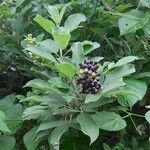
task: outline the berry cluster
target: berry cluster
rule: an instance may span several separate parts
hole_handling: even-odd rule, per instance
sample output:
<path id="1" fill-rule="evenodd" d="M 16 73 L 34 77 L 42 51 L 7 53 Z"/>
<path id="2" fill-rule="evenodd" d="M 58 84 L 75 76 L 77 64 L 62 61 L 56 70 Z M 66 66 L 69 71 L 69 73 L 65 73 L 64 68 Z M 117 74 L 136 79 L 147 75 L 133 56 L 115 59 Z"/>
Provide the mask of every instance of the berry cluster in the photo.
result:
<path id="1" fill-rule="evenodd" d="M 101 85 L 98 78 L 97 78 L 99 75 L 97 71 L 99 67 L 97 63 L 98 62 L 90 61 L 84 61 L 84 63 L 79 64 L 80 66 L 80 72 L 81 76 L 78 78 L 77 83 L 78 84 L 80 85 L 80 92 L 86 94 L 94 94 L 98 92 L 101 88 Z"/>

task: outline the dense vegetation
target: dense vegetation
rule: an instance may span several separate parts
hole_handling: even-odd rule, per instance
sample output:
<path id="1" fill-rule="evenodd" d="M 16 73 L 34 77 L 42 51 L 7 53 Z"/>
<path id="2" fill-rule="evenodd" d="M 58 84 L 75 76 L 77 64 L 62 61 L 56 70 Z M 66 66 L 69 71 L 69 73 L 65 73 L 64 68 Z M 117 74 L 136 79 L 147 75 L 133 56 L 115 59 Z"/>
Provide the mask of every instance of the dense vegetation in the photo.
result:
<path id="1" fill-rule="evenodd" d="M 2 0 L 0 3 L 0 103 L 0 150 L 68 150 L 148 150 L 150 146 L 149 138 L 150 110 L 150 81 L 150 0 L 61 0 Z"/>

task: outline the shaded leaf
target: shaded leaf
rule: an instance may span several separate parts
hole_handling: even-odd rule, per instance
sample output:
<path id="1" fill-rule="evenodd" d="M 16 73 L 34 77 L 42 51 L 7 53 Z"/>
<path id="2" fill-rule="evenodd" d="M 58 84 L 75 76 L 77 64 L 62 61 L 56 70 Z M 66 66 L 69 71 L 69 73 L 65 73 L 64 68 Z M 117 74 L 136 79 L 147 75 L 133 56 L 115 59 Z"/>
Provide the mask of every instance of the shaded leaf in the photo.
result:
<path id="1" fill-rule="evenodd" d="M 92 144 L 98 137 L 99 135 L 99 129 L 97 124 L 91 115 L 86 114 L 82 113 L 77 116 L 77 120 L 79 123 L 81 127 L 82 132 L 90 137 L 91 141 L 90 143 Z"/>
<path id="2" fill-rule="evenodd" d="M 150 111 L 148 111 L 147 113 L 146 111 L 145 118 L 149 123 L 150 125 Z"/>
<path id="3" fill-rule="evenodd" d="M 118 131 L 125 128 L 126 126 L 126 122 L 117 114 L 113 112 L 101 111 L 103 112 L 99 112 L 93 115 L 93 117 L 97 123 L 100 129 L 103 129 L 109 131 Z"/>
<path id="4" fill-rule="evenodd" d="M 14 147 L 16 142 L 14 137 L 9 136 L 5 135 L 0 135 L 0 149 L 3 150 L 12 150 Z"/>
<path id="5" fill-rule="evenodd" d="M 83 41 L 82 43 L 84 51 L 84 55 L 85 55 L 100 47 L 100 44 L 96 42 L 87 41 Z"/>
<path id="6" fill-rule="evenodd" d="M 7 125 L 5 120 L 6 118 L 6 116 L 3 111 L 0 110 L 0 130 L 4 132 L 8 132 L 11 133 L 11 132 Z"/>
<path id="7" fill-rule="evenodd" d="M 35 136 L 37 129 L 37 127 L 34 127 L 24 135 L 23 140 L 25 145 L 27 149 L 28 150 L 35 150 L 39 143 L 40 142 L 35 140 Z"/>
<path id="8" fill-rule="evenodd" d="M 54 129 L 53 129 L 48 138 L 49 143 L 53 145 L 54 145 L 58 144 L 59 146 L 59 141 L 63 134 L 68 130 L 68 126 L 67 125 L 63 125 L 58 127 L 57 127 Z"/>

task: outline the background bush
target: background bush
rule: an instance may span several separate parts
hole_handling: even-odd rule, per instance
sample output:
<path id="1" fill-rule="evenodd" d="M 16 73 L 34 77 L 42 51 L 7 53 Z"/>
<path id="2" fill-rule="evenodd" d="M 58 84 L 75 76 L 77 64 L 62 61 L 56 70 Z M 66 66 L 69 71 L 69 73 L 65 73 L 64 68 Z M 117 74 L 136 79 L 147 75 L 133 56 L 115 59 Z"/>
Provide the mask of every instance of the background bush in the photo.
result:
<path id="1" fill-rule="evenodd" d="M 150 31 L 150 2 L 147 0 L 119 0 L 74 0 L 70 1 L 64 0 L 57 1 L 39 0 L 34 1 L 26 0 L 19 0 L 13 1 L 9 0 L 5 0 L 0 3 L 0 97 L 2 98 L 0 102 L 0 128 L 1 132 L 0 139 L 0 149 L 10 150 L 13 149 L 26 149 L 30 150 L 39 149 L 45 149 L 83 150 L 93 150 L 102 149 L 106 150 L 113 149 L 141 149 L 145 150 L 150 148 L 149 137 L 149 124 L 150 120 L 149 105 L 149 86 L 150 68 L 149 64 L 150 56 L 150 47 L 149 43 Z M 87 59 L 91 59 L 99 62 L 100 82 L 104 88 L 97 94 L 90 94 L 86 95 L 78 93 L 79 88 L 76 84 L 76 80 L 79 75 L 79 64 Z M 100 119 L 98 120 L 104 124 L 99 125 L 98 129 L 93 120 L 92 117 Z M 63 98 L 63 103 L 57 102 Z M 29 88 L 23 88 L 24 85 Z"/>

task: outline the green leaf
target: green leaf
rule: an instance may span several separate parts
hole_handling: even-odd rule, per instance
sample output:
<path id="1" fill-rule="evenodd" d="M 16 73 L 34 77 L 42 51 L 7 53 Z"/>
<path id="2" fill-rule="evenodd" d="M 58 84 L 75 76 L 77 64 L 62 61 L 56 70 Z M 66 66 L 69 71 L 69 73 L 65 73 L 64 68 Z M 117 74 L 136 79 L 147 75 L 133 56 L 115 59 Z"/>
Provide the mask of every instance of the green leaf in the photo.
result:
<path id="1" fill-rule="evenodd" d="M 119 95 L 123 96 L 126 102 L 127 102 L 130 107 L 132 107 L 137 101 L 142 100 L 142 99 L 144 96 L 147 90 L 147 86 L 145 82 L 143 81 L 131 79 L 125 79 L 124 81 L 126 84 L 126 86 L 119 89 L 118 92 L 116 90 L 117 94 L 118 95 Z M 115 95 L 115 90 L 114 93 Z"/>
<path id="2" fill-rule="evenodd" d="M 113 112 L 101 111 L 103 112 L 99 112 L 93 115 L 93 117 L 97 123 L 100 129 L 103 129 L 109 131 L 118 131 L 125 128 L 126 127 L 126 123 L 125 120 L 124 120 L 117 114 Z"/>
<path id="3" fill-rule="evenodd" d="M 71 37 L 71 34 L 63 27 L 58 27 L 53 33 L 53 37 L 59 48 L 63 50 L 64 49 L 68 46 L 69 41 Z"/>
<path id="4" fill-rule="evenodd" d="M 48 7 L 47 5 L 47 9 L 50 15 L 50 16 L 52 19 L 56 24 L 60 23 L 60 20 L 59 11 L 57 7 L 53 5 L 49 5 Z"/>
<path id="5" fill-rule="evenodd" d="M 150 37 L 150 24 L 149 26 L 150 22 L 150 14 L 149 16 L 150 12 L 150 11 L 149 11 L 145 13 L 145 17 L 149 19 L 145 26 L 144 27 L 144 32 L 146 37 Z"/>
<path id="6" fill-rule="evenodd" d="M 62 8 L 60 12 L 60 23 L 62 19 L 65 12 L 67 8 L 71 3 L 70 2 L 66 4 L 62 7 Z"/>
<path id="7" fill-rule="evenodd" d="M 145 17 L 144 13 L 143 13 L 140 11 L 136 9 L 134 10 L 130 11 L 132 12 L 127 13 L 120 18 L 119 20 L 119 24 L 120 34 L 122 35 L 130 33 L 135 33 L 135 31 L 139 29 L 144 27 L 148 21 L 149 18 Z"/>
<path id="8" fill-rule="evenodd" d="M 82 43 L 84 51 L 84 55 L 85 55 L 100 47 L 100 44 L 96 42 L 87 41 L 83 41 Z"/>
<path id="9" fill-rule="evenodd" d="M 91 142 L 89 143 L 91 144 L 98 138 L 99 134 L 99 129 L 97 124 L 91 115 L 86 114 L 82 113 L 77 116 L 77 120 L 79 123 L 81 127 L 82 132 L 90 137 Z"/>
<path id="10" fill-rule="evenodd" d="M 0 130 L 4 132 L 8 132 L 11 133 L 11 132 L 7 125 L 5 120 L 6 118 L 6 116 L 3 111 L 0 110 Z"/>
<path id="11" fill-rule="evenodd" d="M 70 122 L 66 120 L 58 120 L 60 121 L 55 120 L 51 120 L 48 122 L 44 122 L 39 125 L 37 132 L 50 129 L 55 127 L 59 127 L 65 125 L 65 126 Z"/>
<path id="12" fill-rule="evenodd" d="M 86 19 L 85 15 L 79 13 L 77 14 L 73 14 L 68 17 L 65 22 L 64 27 L 70 32 L 78 28 L 78 26 L 81 22 L 85 22 L 86 20 Z"/>
<path id="13" fill-rule="evenodd" d="M 41 51 L 43 48 L 45 52 L 46 50 L 48 53 L 48 51 L 52 53 L 57 53 L 59 49 L 55 41 L 54 41 L 50 39 L 47 39 L 38 43 L 38 48 L 41 48 Z M 43 51 L 42 50 L 42 52 L 43 52 Z"/>
<path id="14" fill-rule="evenodd" d="M 71 61 L 78 66 L 79 64 L 80 63 L 84 61 L 85 59 L 84 53 L 83 46 L 80 42 L 77 42 L 75 43 L 71 46 L 72 54 L 73 52 Z"/>
<path id="15" fill-rule="evenodd" d="M 100 93 L 96 94 L 88 94 L 86 97 L 85 102 L 86 104 L 91 102 L 95 102 L 100 99 L 100 97 L 103 95 Z"/>
<path id="16" fill-rule="evenodd" d="M 13 150 L 14 147 L 16 142 L 14 137 L 9 136 L 5 135 L 0 135 L 0 149 L 3 150 Z"/>
<path id="17" fill-rule="evenodd" d="M 55 115 L 68 114 L 80 112 L 81 111 L 76 110 L 72 108 L 67 108 L 63 107 L 65 108 L 60 108 L 54 109 L 54 113 L 53 114 Z"/>
<path id="18" fill-rule="evenodd" d="M 48 49 L 46 48 L 42 45 L 35 45 L 37 46 L 28 47 L 24 50 L 29 51 L 39 56 L 51 61 L 52 62 L 56 62 L 56 59 L 52 56 L 51 52 L 52 53 L 50 50 L 50 48 Z"/>
<path id="19" fill-rule="evenodd" d="M 149 123 L 150 125 L 150 111 L 148 111 L 147 113 L 146 111 L 145 118 Z"/>
<path id="20" fill-rule="evenodd" d="M 111 150 L 111 148 L 108 144 L 104 143 L 103 144 L 103 149 L 106 150 Z"/>
<path id="21" fill-rule="evenodd" d="M 54 129 L 53 129 L 48 138 L 49 143 L 53 145 L 54 145 L 58 144 L 59 146 L 59 141 L 63 134 L 68 130 L 68 126 L 67 125 L 63 125 L 58 127 L 57 127 Z"/>
<path id="22" fill-rule="evenodd" d="M 144 7 L 150 8 L 150 1 L 148 0 L 140 0 L 140 4 L 143 8 Z"/>
<path id="23" fill-rule="evenodd" d="M 6 120 L 5 118 L 8 128 L 12 131 L 10 132 L 14 133 L 19 129 L 21 128 L 23 122 L 22 117 L 22 113 L 23 109 L 21 104 L 17 104 L 15 105 L 14 105 L 8 109 L 7 110 L 5 113 L 6 115 Z"/>
<path id="24" fill-rule="evenodd" d="M 14 94 L 10 94 L 12 95 L 9 95 L 0 100 L 0 110 L 5 111 L 11 107 L 12 107 L 16 99 L 16 98 Z"/>
<path id="25" fill-rule="evenodd" d="M 25 109 L 22 115 L 23 120 L 27 120 L 36 119 L 42 116 L 45 112 L 48 107 L 49 106 L 45 106 L 36 105 L 29 107 L 28 107 Z"/>
<path id="26" fill-rule="evenodd" d="M 27 149 L 28 150 L 35 150 L 37 147 L 39 143 L 40 142 L 35 140 L 35 136 L 37 129 L 37 127 L 34 127 L 24 135 L 23 140 L 25 145 Z"/>
<path id="27" fill-rule="evenodd" d="M 68 90 L 69 89 L 69 85 L 63 81 L 60 77 L 51 77 L 48 82 L 53 86 L 56 86 L 57 88 L 64 89 Z"/>
<path id="28" fill-rule="evenodd" d="M 128 57 L 124 57 L 117 62 L 114 66 L 114 67 L 121 66 L 134 61 L 135 60 L 137 60 L 137 57 L 133 56 L 126 56 Z"/>
<path id="29" fill-rule="evenodd" d="M 76 72 L 75 67 L 74 69 L 71 65 L 67 64 L 56 64 L 56 67 L 60 73 L 62 73 L 70 78 L 72 78 L 75 74 Z"/>
<path id="30" fill-rule="evenodd" d="M 37 15 L 34 19 L 34 21 L 38 23 L 41 27 L 47 31 L 47 32 L 52 34 L 52 33 L 55 28 L 55 24 L 51 21 L 42 17 L 41 15 Z"/>
<path id="31" fill-rule="evenodd" d="M 23 87 L 29 87 L 41 89 L 45 90 L 49 90 L 50 87 L 51 89 L 51 85 L 47 82 L 41 79 L 34 79 L 30 81 Z"/>
<path id="32" fill-rule="evenodd" d="M 39 89 L 47 91 L 51 89 L 52 88 L 50 83 L 47 82 L 41 79 L 34 79 L 30 81 L 23 87 L 30 87 Z"/>
<path id="33" fill-rule="evenodd" d="M 106 73 L 105 82 L 104 80 L 103 86 L 109 85 L 111 82 L 111 85 L 113 81 L 113 83 L 116 82 L 118 80 L 120 80 L 122 78 L 135 72 L 135 70 L 134 65 L 130 64 L 128 64 L 118 67 L 114 68 L 110 70 Z"/>
<path id="34" fill-rule="evenodd" d="M 108 84 L 107 85 L 103 85 L 103 89 L 102 89 L 101 93 L 104 94 L 119 87 L 121 87 L 125 85 L 125 83 L 121 81 L 117 80 L 112 82 L 111 82 Z"/>
<path id="35" fill-rule="evenodd" d="M 90 59 L 89 60 L 93 61 L 98 62 L 104 59 L 102 58 L 104 57 L 93 57 Z"/>

